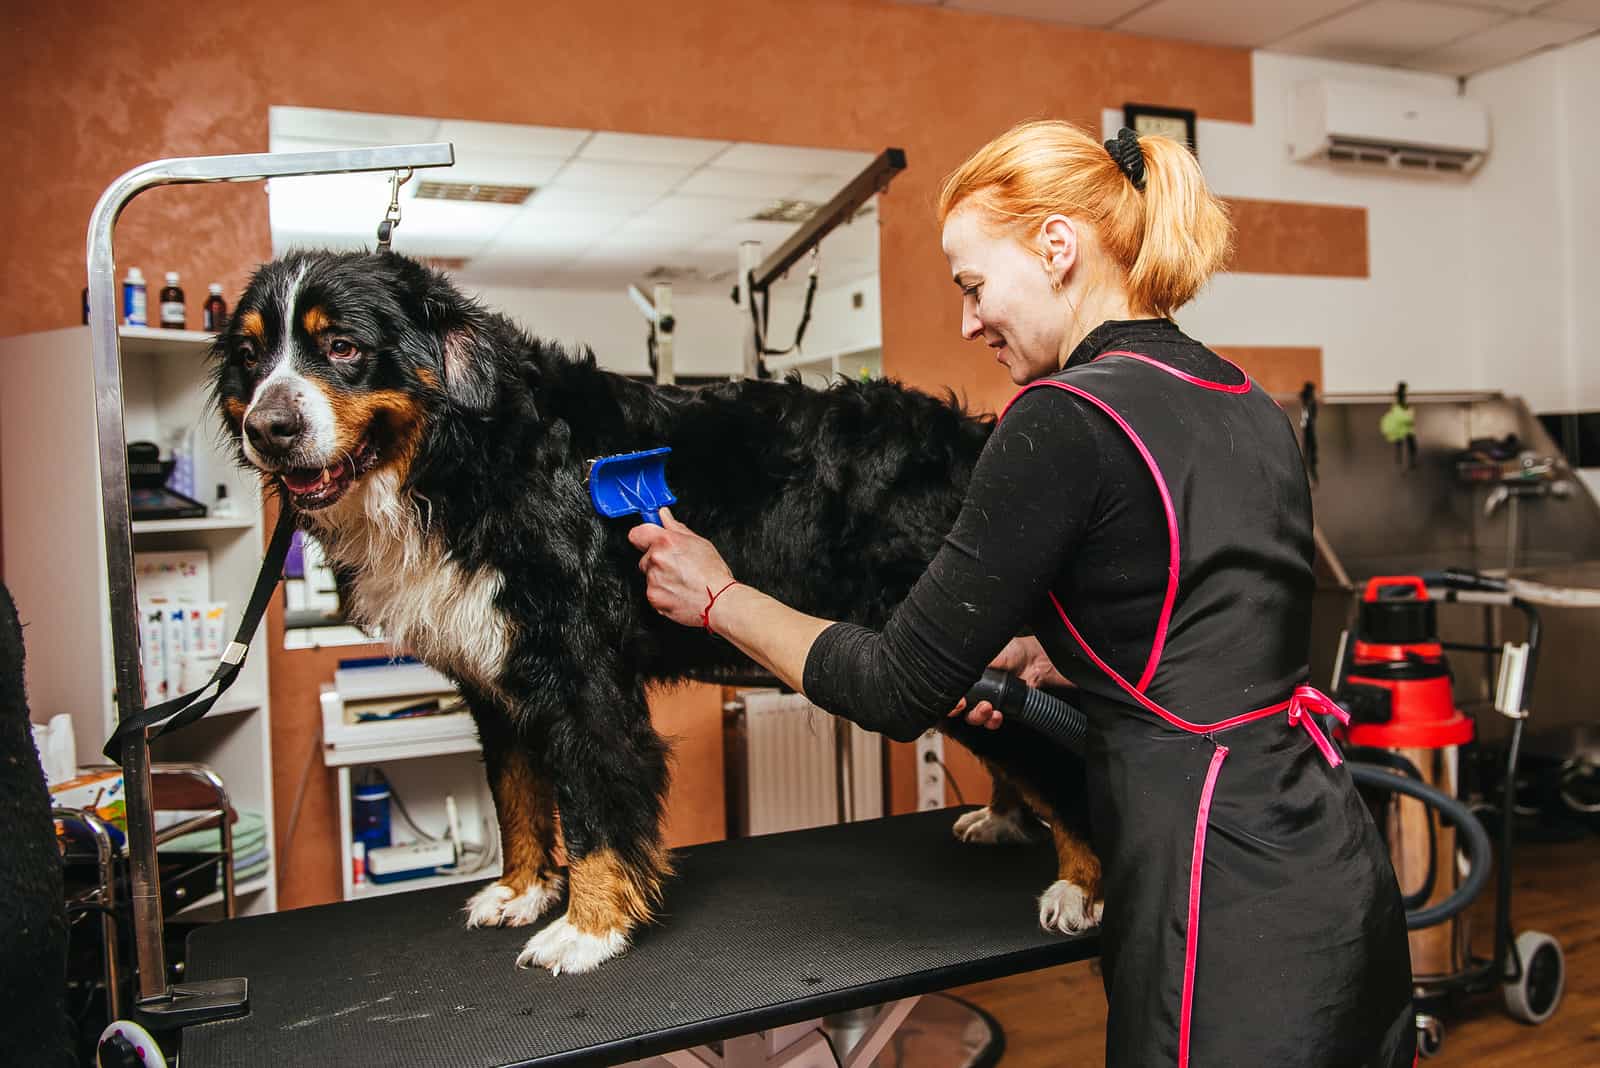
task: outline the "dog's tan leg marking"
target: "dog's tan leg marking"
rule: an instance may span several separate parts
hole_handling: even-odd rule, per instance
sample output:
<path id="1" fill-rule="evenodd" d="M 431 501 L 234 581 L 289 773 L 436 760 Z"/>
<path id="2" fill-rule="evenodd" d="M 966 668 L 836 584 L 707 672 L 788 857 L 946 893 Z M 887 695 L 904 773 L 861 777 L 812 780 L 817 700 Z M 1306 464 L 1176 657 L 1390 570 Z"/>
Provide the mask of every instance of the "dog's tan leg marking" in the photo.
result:
<path id="1" fill-rule="evenodd" d="M 537 964 L 555 973 L 588 971 L 626 950 L 632 929 L 651 920 L 660 901 L 663 881 L 670 873 L 670 862 L 664 850 L 654 845 L 645 864 L 638 867 L 627 864 L 613 849 L 600 849 L 572 862 L 570 869 L 570 895 L 567 913 L 530 939 L 516 960 L 519 967 Z"/>
<path id="2" fill-rule="evenodd" d="M 1053 810 L 1025 783 L 1008 780 L 1010 786 L 1034 811 L 1051 818 L 1051 829 L 1058 860 L 1058 879 L 1041 896 L 1038 903 L 1040 924 L 1046 929 L 1069 934 L 1084 930 L 1099 923 L 1103 908 L 1101 893 L 1102 870 L 1099 860 L 1087 842 L 1076 834 L 1060 825 L 1060 820 L 1053 817 Z"/>
<path id="3" fill-rule="evenodd" d="M 522 926 L 534 922 L 560 898 L 563 880 L 552 864 L 555 828 L 553 792 L 549 784 L 534 772 L 526 754 L 520 750 L 505 754 L 500 770 L 491 785 L 499 824 L 503 862 L 501 879 L 477 892 L 467 903 L 467 926 Z"/>
<path id="4" fill-rule="evenodd" d="M 1039 899 L 1040 924 L 1047 929 L 1073 933 L 1098 924 L 1103 910 L 1101 891 L 1102 866 L 1087 842 L 1072 832 L 1059 826 L 1051 826 L 1058 859 L 1058 879 Z"/>

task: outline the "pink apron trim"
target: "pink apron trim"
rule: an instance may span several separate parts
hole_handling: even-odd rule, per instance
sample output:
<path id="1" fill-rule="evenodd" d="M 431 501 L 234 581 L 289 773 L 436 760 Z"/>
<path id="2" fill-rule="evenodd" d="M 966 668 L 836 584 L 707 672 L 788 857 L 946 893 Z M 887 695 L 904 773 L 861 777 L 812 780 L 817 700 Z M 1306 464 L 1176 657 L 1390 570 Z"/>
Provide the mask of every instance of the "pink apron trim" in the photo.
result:
<path id="1" fill-rule="evenodd" d="M 1252 382 L 1247 373 L 1231 361 L 1219 355 L 1216 357 L 1239 373 L 1244 381 L 1235 385 L 1227 385 L 1196 377 L 1188 374 L 1143 354 L 1122 350 L 1114 350 L 1103 353 L 1091 363 L 1110 356 L 1126 356 L 1148 364 L 1190 384 L 1215 391 L 1233 394 L 1243 394 L 1249 392 Z"/>
<path id="2" fill-rule="evenodd" d="M 1115 422 L 1134 444 L 1145 462 L 1158 488 L 1166 518 L 1169 541 L 1168 579 L 1162 607 L 1149 656 L 1136 688 L 1141 693 L 1146 690 L 1157 669 L 1167 636 L 1178 587 L 1180 564 L 1180 542 L 1174 507 L 1168 487 L 1155 459 L 1136 431 L 1108 404 L 1081 388 L 1051 379 L 1044 379 L 1025 387 L 1007 405 L 1000 418 L 1019 397 L 1030 389 L 1046 386 L 1063 389 L 1091 403 Z"/>
<path id="3" fill-rule="evenodd" d="M 1227 747 L 1218 745 L 1210 762 L 1197 810 L 1190 874 L 1185 946 L 1185 962 L 1179 1031 L 1178 1068 L 1187 1068 L 1188 1062 L 1199 931 L 1199 915 L 1205 844 L 1212 798 L 1221 766 L 1229 751 Z"/>

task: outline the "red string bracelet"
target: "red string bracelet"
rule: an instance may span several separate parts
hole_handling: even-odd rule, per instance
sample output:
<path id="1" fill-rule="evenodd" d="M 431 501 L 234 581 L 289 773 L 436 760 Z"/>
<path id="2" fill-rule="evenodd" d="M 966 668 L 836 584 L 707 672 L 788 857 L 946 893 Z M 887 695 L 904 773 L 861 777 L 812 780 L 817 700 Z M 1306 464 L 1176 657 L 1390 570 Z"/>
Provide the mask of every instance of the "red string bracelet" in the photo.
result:
<path id="1" fill-rule="evenodd" d="M 716 632 L 711 624 L 710 614 L 716 600 L 731 587 L 739 584 L 736 579 L 731 581 L 714 594 L 709 587 L 705 587 L 708 595 L 708 602 L 702 613 L 702 625 L 707 632 L 715 636 Z"/>

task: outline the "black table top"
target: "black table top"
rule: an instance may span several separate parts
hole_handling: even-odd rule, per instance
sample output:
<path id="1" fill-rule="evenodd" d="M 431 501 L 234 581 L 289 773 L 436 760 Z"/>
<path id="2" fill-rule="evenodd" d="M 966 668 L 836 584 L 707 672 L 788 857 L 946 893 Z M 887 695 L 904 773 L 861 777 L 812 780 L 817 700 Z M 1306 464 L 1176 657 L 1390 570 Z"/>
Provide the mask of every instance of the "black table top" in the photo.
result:
<path id="1" fill-rule="evenodd" d="M 183 1068 L 279 1065 L 461 1066 L 465 1068 L 612 1064 L 940 989 L 1088 958 L 1099 951 L 1096 934 L 1065 937 L 1040 929 L 1035 900 L 1056 876 L 1051 846 L 966 846 L 949 833 L 956 809 L 690 847 L 677 852 L 661 921 L 637 934 L 632 950 L 587 974 L 553 976 L 541 969 L 517 970 L 513 959 L 535 928 L 464 930 L 460 906 L 479 884 L 433 889 L 221 922 L 191 934 L 187 974 L 192 980 L 244 976 L 250 984 L 250 1016 L 188 1028 L 181 1039 Z"/>

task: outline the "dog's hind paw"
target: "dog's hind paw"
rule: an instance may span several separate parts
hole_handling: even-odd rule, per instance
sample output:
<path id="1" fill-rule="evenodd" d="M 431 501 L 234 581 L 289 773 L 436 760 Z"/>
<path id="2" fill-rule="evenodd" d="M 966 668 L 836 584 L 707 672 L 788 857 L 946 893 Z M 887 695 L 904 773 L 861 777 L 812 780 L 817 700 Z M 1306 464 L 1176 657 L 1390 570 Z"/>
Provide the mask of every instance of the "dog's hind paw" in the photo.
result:
<path id="1" fill-rule="evenodd" d="M 997 811 L 989 806 L 964 814 L 957 819 L 953 827 L 953 834 L 960 841 L 977 844 L 1026 844 L 1040 839 L 1043 828 L 1029 813 L 1021 809 L 1009 809 Z"/>
<path id="2" fill-rule="evenodd" d="M 1100 924 L 1103 908 L 1103 901 L 1094 901 L 1084 889 L 1073 883 L 1065 880 L 1057 880 L 1039 898 L 1039 920 L 1043 928 L 1066 934 L 1077 933 Z"/>
<path id="3" fill-rule="evenodd" d="M 551 876 L 546 879 L 534 882 L 520 892 L 501 882 L 495 882 L 484 887 L 470 898 L 463 909 L 467 914 L 466 927 L 471 928 L 493 926 L 522 926 L 535 922 L 561 895 L 563 884 L 561 876 Z"/>
<path id="4" fill-rule="evenodd" d="M 602 963 L 622 953 L 628 946 L 628 939 L 620 929 L 597 935 L 581 931 L 564 915 L 530 938 L 516 959 L 518 968 L 536 965 L 546 968 L 556 975 L 591 971 Z"/>

